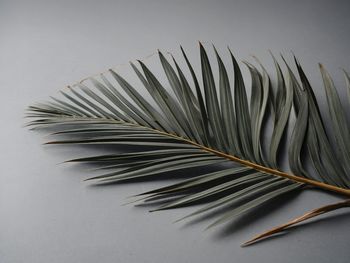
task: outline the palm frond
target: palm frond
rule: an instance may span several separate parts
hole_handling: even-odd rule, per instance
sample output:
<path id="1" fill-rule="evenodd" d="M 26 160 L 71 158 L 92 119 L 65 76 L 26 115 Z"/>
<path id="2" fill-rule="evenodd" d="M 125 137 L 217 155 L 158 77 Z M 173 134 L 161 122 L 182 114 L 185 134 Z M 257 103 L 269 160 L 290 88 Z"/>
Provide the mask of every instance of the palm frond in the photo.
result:
<path id="1" fill-rule="evenodd" d="M 138 61 L 138 66 L 130 64 L 141 86 L 135 87 L 113 70 L 73 86 L 61 92 L 62 98 L 53 98 L 47 102 L 33 105 L 28 108 L 27 116 L 33 119 L 27 125 L 33 128 L 53 127 L 56 131 L 53 135 L 59 138 L 46 144 L 85 145 L 126 145 L 145 146 L 132 152 L 84 157 L 66 161 L 96 164 L 102 174 L 86 180 L 101 184 L 148 178 L 156 179 L 167 173 L 191 168 L 215 165 L 217 171 L 198 174 L 174 184 L 140 194 L 141 202 L 152 202 L 155 198 L 169 201 L 151 211 L 155 211 L 187 206 L 200 202 L 209 203 L 180 220 L 216 209 L 218 218 L 209 228 L 233 219 L 239 215 L 267 202 L 277 199 L 282 199 L 284 194 L 309 187 L 313 187 L 350 197 L 350 127 L 345 115 L 345 111 L 329 73 L 320 65 L 320 70 L 324 83 L 333 132 L 327 131 L 313 90 L 299 62 L 295 59 L 299 80 L 283 57 L 284 71 L 276 58 L 272 56 L 276 70 L 277 82 L 273 86 L 270 75 L 257 58 L 258 67 L 248 62 L 244 62 L 251 76 L 251 96 L 248 100 L 247 90 L 238 62 L 229 49 L 229 55 L 232 65 L 233 72 L 228 70 L 214 46 L 218 74 L 214 74 L 206 49 L 200 44 L 201 77 L 198 78 L 185 52 L 181 49 L 187 69 L 182 69 L 174 57 L 170 61 L 159 51 L 159 59 L 168 83 L 163 84 L 142 61 Z M 273 127 L 268 144 L 264 135 L 267 119 L 273 119 Z M 289 168 L 282 170 L 279 155 L 288 155 Z M 288 129 L 293 129 L 284 153 L 281 146 L 288 133 Z M 345 72 L 347 87 L 350 92 L 349 75 Z M 148 93 L 154 101 L 150 101 L 143 96 L 144 92 Z M 292 108 L 296 116 L 295 122 L 290 117 Z M 229 207 L 223 215 L 218 209 Z M 186 78 L 186 70 L 192 78 Z M 142 93 L 138 91 L 142 85 L 144 89 Z M 232 72 L 234 82 L 230 83 Z M 336 143 L 332 145 L 333 138 Z"/>

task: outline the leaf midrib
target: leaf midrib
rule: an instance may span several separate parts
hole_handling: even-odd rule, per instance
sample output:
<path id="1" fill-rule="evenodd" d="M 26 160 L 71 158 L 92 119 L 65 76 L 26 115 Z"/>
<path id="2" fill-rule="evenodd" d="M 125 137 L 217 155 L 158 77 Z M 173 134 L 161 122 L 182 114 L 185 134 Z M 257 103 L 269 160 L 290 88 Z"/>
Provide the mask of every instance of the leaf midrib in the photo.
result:
<path id="1" fill-rule="evenodd" d="M 221 157 L 223 157 L 232 161 L 254 169 L 258 171 L 289 179 L 296 182 L 301 183 L 319 188 L 324 190 L 334 192 L 346 196 L 350 196 L 350 189 L 347 189 L 325 183 L 303 177 L 298 176 L 274 169 L 245 160 L 241 159 L 237 157 L 205 146 L 197 143 L 189 139 L 173 134 L 155 129 L 149 127 L 134 123 L 116 120 L 100 117 L 94 119 L 104 121 L 114 124 L 122 124 L 124 123 L 136 127 L 141 127 L 155 132 L 187 143 L 197 147 L 204 151 L 210 152 L 215 154 Z M 79 116 L 69 116 L 65 115 L 65 117 L 74 118 L 75 120 L 79 119 L 84 120 L 92 120 L 92 118 L 85 117 Z"/>

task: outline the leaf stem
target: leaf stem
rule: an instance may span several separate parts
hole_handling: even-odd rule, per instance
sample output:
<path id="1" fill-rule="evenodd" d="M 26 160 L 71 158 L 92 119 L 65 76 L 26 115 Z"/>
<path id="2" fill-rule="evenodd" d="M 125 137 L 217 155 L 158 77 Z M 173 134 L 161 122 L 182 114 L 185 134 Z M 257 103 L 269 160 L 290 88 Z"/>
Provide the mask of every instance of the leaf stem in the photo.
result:
<path id="1" fill-rule="evenodd" d="M 350 200 L 347 200 L 339 202 L 333 204 L 327 205 L 313 210 L 282 225 L 273 228 L 258 235 L 257 235 L 248 241 L 241 245 L 244 246 L 248 246 L 264 238 L 270 237 L 270 236 L 278 233 L 282 231 L 291 226 L 322 214 L 333 211 L 337 209 L 348 207 L 350 207 Z"/>
<path id="2" fill-rule="evenodd" d="M 330 191 L 346 196 L 350 197 L 350 189 L 347 189 L 332 185 L 310 179 L 303 177 L 298 176 L 291 174 L 278 170 L 267 167 L 245 160 L 239 158 L 235 156 L 227 154 L 223 152 L 204 146 L 185 138 L 165 132 L 160 131 L 152 129 L 157 132 L 177 139 L 181 140 L 198 147 L 203 150 L 209 152 L 213 153 L 217 155 L 228 159 L 259 171 L 262 172 L 286 178 L 296 182 L 302 183 L 326 190 Z"/>

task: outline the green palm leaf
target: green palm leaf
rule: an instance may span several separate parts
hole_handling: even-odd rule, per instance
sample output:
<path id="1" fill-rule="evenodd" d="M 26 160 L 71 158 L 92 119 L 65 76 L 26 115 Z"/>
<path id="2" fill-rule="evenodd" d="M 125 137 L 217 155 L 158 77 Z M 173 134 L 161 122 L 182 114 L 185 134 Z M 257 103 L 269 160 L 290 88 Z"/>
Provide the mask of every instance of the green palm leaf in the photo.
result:
<path id="1" fill-rule="evenodd" d="M 187 79 L 186 69 L 182 69 L 174 58 L 170 61 L 159 51 L 159 58 L 168 83 L 163 84 L 144 63 L 139 61 L 139 66 L 130 65 L 145 90 L 151 97 L 153 102 L 147 100 L 138 91 L 141 87 L 134 87 L 114 70 L 78 84 L 61 93 L 62 98 L 53 98 L 49 102 L 32 105 L 28 109 L 27 116 L 33 119 L 28 124 L 32 129 L 51 127 L 57 131 L 51 135 L 59 138 L 46 144 L 89 145 L 135 145 L 143 148 L 132 152 L 83 157 L 66 162 L 93 163 L 102 174 L 86 179 L 92 182 L 101 184 L 149 178 L 158 179 L 167 173 L 199 167 L 215 166 L 216 171 L 202 172 L 174 184 L 139 194 L 140 202 L 151 202 L 156 199 L 166 200 L 165 204 L 151 210 L 156 211 L 203 203 L 208 203 L 180 220 L 216 209 L 218 218 L 209 227 L 231 220 L 243 213 L 267 202 L 283 198 L 284 194 L 311 187 L 340 194 L 345 197 L 350 197 L 350 127 L 336 89 L 330 76 L 322 66 L 320 67 L 332 121 L 333 133 L 326 129 L 317 101 L 310 84 L 299 62 L 294 59 L 300 80 L 295 76 L 289 64 L 282 57 L 286 70 L 282 69 L 277 59 L 273 56 L 277 77 L 277 85 L 272 85 L 269 74 L 258 60 L 259 68 L 245 61 L 251 76 L 251 96 L 249 100 L 239 64 L 233 54 L 229 51 L 233 72 L 228 71 L 218 51 L 214 48 L 219 74 L 214 73 L 207 51 L 200 44 L 201 84 L 183 49 L 182 54 L 192 79 Z M 268 118 L 273 118 L 273 127 L 269 143 L 263 143 L 262 131 Z M 339 208 L 345 207 L 344 203 L 318 210 L 310 216 L 304 216 L 302 220 Z M 280 146 L 290 126 L 292 130 L 287 150 L 283 153 Z M 288 155 L 289 169 L 281 170 L 278 158 L 280 154 Z M 252 241 L 270 235 L 293 224 L 289 223 L 257 237 Z M 290 119 L 291 109 L 296 113 L 296 120 L 293 124 Z M 347 87 L 350 91 L 349 75 L 345 72 Z M 235 82 L 231 86 L 230 79 L 231 73 Z M 224 207 L 229 207 L 223 213 L 219 210 Z M 306 155 L 310 158 L 301 158 Z"/>

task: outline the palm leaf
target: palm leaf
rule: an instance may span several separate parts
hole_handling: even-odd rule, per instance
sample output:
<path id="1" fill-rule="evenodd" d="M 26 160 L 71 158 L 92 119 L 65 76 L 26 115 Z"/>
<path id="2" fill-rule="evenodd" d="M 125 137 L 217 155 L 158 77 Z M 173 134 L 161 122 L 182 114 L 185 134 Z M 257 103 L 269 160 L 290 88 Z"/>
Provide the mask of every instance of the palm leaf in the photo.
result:
<path id="1" fill-rule="evenodd" d="M 209 56 L 205 48 L 200 44 L 201 84 L 190 61 L 181 47 L 182 54 L 191 78 L 186 77 L 186 69 L 182 69 L 173 56 L 170 61 L 159 51 L 159 58 L 168 83 L 163 84 L 143 62 L 139 61 L 139 67 L 131 63 L 132 68 L 144 89 L 151 97 L 153 102 L 146 99 L 129 82 L 113 70 L 78 84 L 61 93 L 62 98 L 54 98 L 50 101 L 33 105 L 28 108 L 27 116 L 32 119 L 28 124 L 32 129 L 51 127 L 57 131 L 51 135 L 58 138 L 46 144 L 85 145 L 128 145 L 141 147 L 131 152 L 83 157 L 66 161 L 74 163 L 91 163 L 104 173 L 86 180 L 99 184 L 150 178 L 155 179 L 161 178 L 166 173 L 201 167 L 215 166 L 216 171 L 196 173 L 190 173 L 190 177 L 174 184 L 138 194 L 139 201 L 150 202 L 156 199 L 166 201 L 162 205 L 151 210 L 156 211 L 181 207 L 201 203 L 208 203 L 196 211 L 180 219 L 185 219 L 215 210 L 218 217 L 209 227 L 232 220 L 239 215 L 265 203 L 282 198 L 286 194 L 310 187 L 350 197 L 350 147 L 349 126 L 345 114 L 346 108 L 342 105 L 332 79 L 323 66 L 320 67 L 332 121 L 333 133 L 327 130 L 312 88 L 299 62 L 294 59 L 300 80 L 295 76 L 289 64 L 282 58 L 286 68 L 282 69 L 277 59 L 273 56 L 277 77 L 277 85 L 272 85 L 270 75 L 258 60 L 259 68 L 248 62 L 244 62 L 251 75 L 251 96 L 248 101 L 247 91 L 240 67 L 234 55 L 229 51 L 233 72 L 229 71 L 214 46 L 214 50 L 218 67 L 218 74 L 214 74 Z M 299 222 L 325 212 L 348 206 L 348 201 L 343 204 L 320 209 L 293 222 Z M 273 129 L 268 143 L 263 143 L 262 130 L 268 118 L 273 118 Z M 289 168 L 281 170 L 278 157 L 281 153 L 288 156 Z M 292 129 L 287 150 L 282 153 L 282 138 L 288 134 L 288 129 Z M 252 242 L 292 225 L 288 224 L 258 236 Z M 291 108 L 296 113 L 295 123 L 290 120 Z M 347 87 L 350 91 L 349 75 L 345 72 Z M 230 83 L 232 72 L 234 82 Z M 336 144 L 332 145 L 333 137 Z"/>

